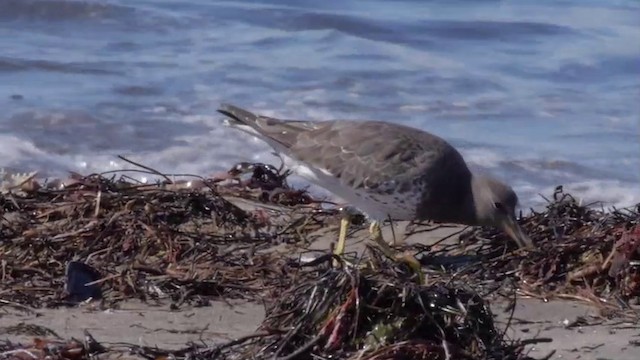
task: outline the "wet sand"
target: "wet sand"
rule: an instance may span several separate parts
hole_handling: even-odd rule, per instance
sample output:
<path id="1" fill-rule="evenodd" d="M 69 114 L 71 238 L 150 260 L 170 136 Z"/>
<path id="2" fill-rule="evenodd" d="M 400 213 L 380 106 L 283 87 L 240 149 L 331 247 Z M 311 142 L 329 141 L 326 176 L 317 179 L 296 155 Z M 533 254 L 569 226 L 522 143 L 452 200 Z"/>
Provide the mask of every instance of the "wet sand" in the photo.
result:
<path id="1" fill-rule="evenodd" d="M 88 304 L 77 308 L 37 309 L 31 312 L 4 304 L 0 306 L 0 340 L 28 343 L 34 339 L 36 327 L 14 327 L 19 324 L 41 326 L 40 330 L 47 328 L 63 339 L 75 338 L 82 339 L 85 330 L 89 331 L 97 341 L 106 345 L 121 343 L 176 349 L 184 347 L 190 342 L 212 345 L 224 342 L 255 332 L 265 314 L 263 304 L 240 301 L 213 301 L 208 307 L 183 307 L 177 310 L 171 310 L 168 301 L 157 305 L 144 304 L 137 301 L 127 301 L 115 309 L 97 309 L 96 305 Z M 594 325 L 568 326 L 583 317 L 591 324 L 596 323 L 597 309 L 592 306 L 569 301 L 555 301 L 545 302 L 535 299 L 519 299 L 511 324 L 506 333 L 512 339 L 548 338 L 552 341 L 529 345 L 530 355 L 541 359 L 556 350 L 551 359 L 593 359 L 632 360 L 640 359 L 640 328 L 637 324 L 604 322 Z M 461 227 L 441 227 L 414 235 L 404 240 L 403 235 L 406 224 L 399 224 L 394 234 L 403 241 L 428 244 L 459 231 Z M 310 248 L 323 252 L 336 239 L 337 223 L 310 237 L 313 241 Z M 511 313 L 505 311 L 506 302 L 494 300 L 491 305 L 500 329 L 504 329 Z M 346 251 L 362 251 L 365 246 L 366 231 L 362 228 L 352 234 Z M 57 338 L 52 334 L 39 333 L 38 337 Z M 391 235 L 390 229 L 386 227 L 383 232 L 388 240 Z M 457 241 L 455 235 L 447 241 Z M 308 251 L 303 256 L 313 256 Z"/>

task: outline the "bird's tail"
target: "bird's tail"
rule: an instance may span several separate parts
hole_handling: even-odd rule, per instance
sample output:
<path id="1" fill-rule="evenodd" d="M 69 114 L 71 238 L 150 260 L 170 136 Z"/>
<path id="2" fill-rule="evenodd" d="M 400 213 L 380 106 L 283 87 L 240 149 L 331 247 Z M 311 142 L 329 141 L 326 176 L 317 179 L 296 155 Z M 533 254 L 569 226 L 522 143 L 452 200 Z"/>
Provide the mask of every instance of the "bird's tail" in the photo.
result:
<path id="1" fill-rule="evenodd" d="M 237 127 L 242 125 L 246 125 L 252 128 L 256 127 L 259 116 L 248 111 L 233 105 L 229 104 L 221 104 L 217 111 L 228 117 L 227 121 L 227 125 L 234 127 Z"/>
<path id="2" fill-rule="evenodd" d="M 218 111 L 228 117 L 226 125 L 240 130 L 250 134 L 266 142 L 278 151 L 282 151 L 283 149 L 290 148 L 295 141 L 298 134 L 305 127 L 298 126 L 296 122 L 283 121 L 278 119 L 265 116 L 260 116 L 238 107 L 228 104 L 221 104 Z"/>
<path id="3" fill-rule="evenodd" d="M 224 124 L 230 127 L 237 129 L 261 139 L 271 145 L 274 149 L 278 149 L 282 146 L 277 139 L 271 137 L 268 131 L 264 129 L 265 122 L 260 120 L 265 120 L 269 118 L 259 116 L 251 112 L 230 104 L 221 104 L 217 111 L 226 116 L 228 116 Z"/>

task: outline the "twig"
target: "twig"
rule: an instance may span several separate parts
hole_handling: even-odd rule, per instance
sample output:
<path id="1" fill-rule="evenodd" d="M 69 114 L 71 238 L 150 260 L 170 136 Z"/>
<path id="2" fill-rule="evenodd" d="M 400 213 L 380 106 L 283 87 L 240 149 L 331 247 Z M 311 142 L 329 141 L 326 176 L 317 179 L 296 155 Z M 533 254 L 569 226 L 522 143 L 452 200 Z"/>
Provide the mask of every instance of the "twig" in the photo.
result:
<path id="1" fill-rule="evenodd" d="M 158 175 L 162 177 L 169 183 L 173 183 L 173 181 L 166 175 L 154 169 L 128 159 L 121 155 L 117 155 L 118 158 L 131 164 L 139 167 L 149 171 L 154 174 Z"/>

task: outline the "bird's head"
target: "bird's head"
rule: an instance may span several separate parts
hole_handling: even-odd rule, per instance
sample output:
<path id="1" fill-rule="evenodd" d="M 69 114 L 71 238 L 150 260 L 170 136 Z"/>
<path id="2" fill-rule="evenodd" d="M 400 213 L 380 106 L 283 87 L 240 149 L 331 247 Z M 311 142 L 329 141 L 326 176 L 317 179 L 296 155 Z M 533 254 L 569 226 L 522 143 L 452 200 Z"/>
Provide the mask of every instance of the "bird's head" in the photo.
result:
<path id="1" fill-rule="evenodd" d="M 483 226 L 493 226 L 503 230 L 506 233 L 517 243 L 519 247 L 532 249 L 533 245 L 532 241 L 523 231 L 516 221 L 515 210 L 518 203 L 517 196 L 511 187 L 495 179 L 489 177 L 474 175 L 472 182 L 473 201 L 475 206 L 477 223 Z"/>

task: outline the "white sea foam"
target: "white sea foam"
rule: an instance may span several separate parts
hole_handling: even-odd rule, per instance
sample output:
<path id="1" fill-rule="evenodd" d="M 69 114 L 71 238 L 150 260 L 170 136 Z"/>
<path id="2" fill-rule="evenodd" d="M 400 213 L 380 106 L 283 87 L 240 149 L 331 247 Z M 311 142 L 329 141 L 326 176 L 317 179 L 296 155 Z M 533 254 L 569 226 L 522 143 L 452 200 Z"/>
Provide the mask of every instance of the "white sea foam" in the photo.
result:
<path id="1" fill-rule="evenodd" d="M 633 186 L 633 184 L 620 182 L 615 180 L 586 180 L 584 181 L 567 183 L 562 185 L 564 192 L 570 194 L 583 205 L 590 205 L 597 208 L 602 208 L 607 211 L 612 209 L 613 207 L 622 208 L 633 206 L 640 203 L 640 186 Z M 556 186 L 548 186 L 541 189 L 532 185 L 516 186 L 520 194 L 525 196 L 522 202 L 529 207 L 540 211 L 547 203 L 543 196 L 551 200 Z"/>
<path id="2" fill-rule="evenodd" d="M 607 208 L 609 206 L 624 207 L 632 206 L 640 202 L 640 184 L 634 187 L 633 184 L 620 182 L 615 180 L 589 180 L 580 182 L 566 183 L 563 187 L 566 191 L 580 198 L 583 204 L 600 203 Z"/>
<path id="3" fill-rule="evenodd" d="M 73 161 L 69 156 L 62 157 L 51 154 L 37 147 L 34 143 L 13 135 L 0 135 L 0 158 L 2 160 L 1 166 L 15 169 L 21 171 L 32 171 L 36 170 L 40 171 L 44 169 L 34 169 L 41 165 L 47 168 L 53 168 L 57 167 L 62 169 L 73 167 Z"/>
<path id="4" fill-rule="evenodd" d="M 466 161 L 471 166 L 479 166 L 485 168 L 494 168 L 498 167 L 501 163 L 507 160 L 507 158 L 496 151 L 485 148 L 469 148 L 467 147 L 460 149 L 461 155 L 462 154 Z"/>

